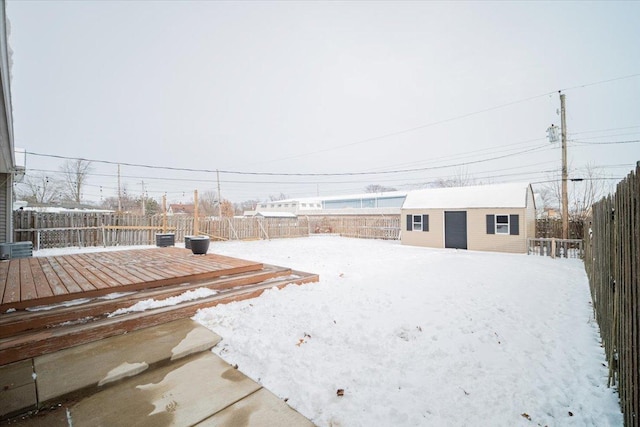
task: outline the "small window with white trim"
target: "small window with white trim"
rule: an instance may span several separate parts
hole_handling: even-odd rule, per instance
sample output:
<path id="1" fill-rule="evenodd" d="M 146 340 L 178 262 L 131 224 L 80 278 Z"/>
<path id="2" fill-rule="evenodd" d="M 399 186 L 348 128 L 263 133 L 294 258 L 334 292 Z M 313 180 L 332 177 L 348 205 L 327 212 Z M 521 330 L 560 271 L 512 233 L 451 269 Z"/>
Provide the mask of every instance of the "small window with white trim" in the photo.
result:
<path id="1" fill-rule="evenodd" d="M 422 215 L 412 215 L 412 230 L 415 231 L 422 231 L 423 228 Z"/>
<path id="2" fill-rule="evenodd" d="M 495 233 L 498 234 L 510 234 L 510 232 L 509 215 L 495 215 Z"/>

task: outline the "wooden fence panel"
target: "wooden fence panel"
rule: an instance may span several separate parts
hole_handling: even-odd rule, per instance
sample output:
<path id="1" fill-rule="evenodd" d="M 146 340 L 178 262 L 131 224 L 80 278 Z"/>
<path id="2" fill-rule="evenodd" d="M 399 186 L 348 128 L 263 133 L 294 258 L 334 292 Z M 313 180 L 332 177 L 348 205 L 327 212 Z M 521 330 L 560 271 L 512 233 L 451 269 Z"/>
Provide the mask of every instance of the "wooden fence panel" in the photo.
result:
<path id="1" fill-rule="evenodd" d="M 638 289 L 640 256 L 640 162 L 635 171 L 617 185 L 615 195 L 603 199 L 592 206 L 592 217 L 585 226 L 585 265 L 589 280 L 594 310 L 599 326 L 609 366 L 609 386 L 617 385 L 620 399 L 620 403 L 626 426 L 638 425 L 640 414 L 640 375 L 638 371 L 640 367 L 640 293 Z"/>
<path id="2" fill-rule="evenodd" d="M 194 218 L 186 215 L 167 216 L 167 228 L 163 229 L 163 219 L 161 215 L 150 216 L 122 213 L 40 213 L 32 211 L 15 211 L 14 216 L 14 241 L 33 241 L 34 249 L 77 246 L 81 246 L 155 245 L 155 234 L 161 232 L 170 232 L 175 234 L 175 241 L 182 242 L 185 236 L 192 235 L 194 230 Z M 262 218 L 258 217 L 240 218 L 200 218 L 198 224 L 199 233 L 210 236 L 213 240 L 233 240 L 287 238 L 306 236 L 312 233 L 334 233 L 349 237 L 398 240 L 400 236 L 400 215 L 386 215 L 384 216 L 354 216 L 279 218 Z"/>
<path id="3" fill-rule="evenodd" d="M 562 238 L 562 219 L 542 218 L 536 220 L 536 238 Z M 569 239 L 583 239 L 584 225 L 584 221 L 580 220 L 569 220 Z"/>
<path id="4" fill-rule="evenodd" d="M 309 228 L 312 233 L 335 233 L 345 237 L 349 237 L 392 240 L 400 240 L 400 215 L 385 215 L 383 216 L 339 216 L 309 217 Z"/>

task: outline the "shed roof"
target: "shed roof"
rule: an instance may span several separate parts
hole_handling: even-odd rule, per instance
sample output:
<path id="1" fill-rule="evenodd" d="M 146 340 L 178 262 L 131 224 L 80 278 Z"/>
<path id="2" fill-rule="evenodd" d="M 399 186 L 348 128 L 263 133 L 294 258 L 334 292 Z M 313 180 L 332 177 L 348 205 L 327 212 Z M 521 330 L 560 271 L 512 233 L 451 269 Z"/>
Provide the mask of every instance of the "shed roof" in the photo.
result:
<path id="1" fill-rule="evenodd" d="M 410 191 L 407 195 L 402 209 L 439 209 L 490 208 L 527 208 L 527 192 L 530 187 L 529 183 L 506 183 L 504 184 L 496 184 L 476 186 L 426 189 Z"/>

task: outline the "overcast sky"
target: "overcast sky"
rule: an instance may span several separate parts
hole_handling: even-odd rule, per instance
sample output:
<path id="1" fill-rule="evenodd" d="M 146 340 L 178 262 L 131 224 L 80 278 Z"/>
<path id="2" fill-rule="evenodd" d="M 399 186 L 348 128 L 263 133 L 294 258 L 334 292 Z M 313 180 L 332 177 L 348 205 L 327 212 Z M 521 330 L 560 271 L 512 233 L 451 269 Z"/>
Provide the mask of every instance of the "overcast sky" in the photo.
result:
<path id="1" fill-rule="evenodd" d="M 291 197 L 360 193 L 371 183 L 404 190 L 464 172 L 478 182 L 547 181 L 560 169 L 560 145 L 547 142 L 546 129 L 552 123 L 560 125 L 558 89 L 566 93 L 570 175 L 577 178 L 586 164 L 603 167 L 602 172 L 613 178 L 626 176 L 640 156 L 640 143 L 618 143 L 640 139 L 640 2 L 369 2 L 7 1 L 13 59 L 12 96 L 16 146 L 33 153 L 108 161 L 114 164 L 95 163 L 84 198 L 97 201 L 117 193 L 117 162 L 219 171 L 222 197 L 237 202 L 283 193 Z M 194 189 L 204 192 L 217 189 L 216 172 L 188 172 L 121 166 L 122 182 L 132 194 L 144 191 L 158 200 L 165 192 L 170 202 L 189 202 Z M 28 174 L 57 170 L 63 159 L 27 155 Z M 228 172 L 290 174 L 304 173 L 333 174 L 415 170 L 419 171 L 363 175 L 323 176 L 279 176 L 236 174 Z"/>

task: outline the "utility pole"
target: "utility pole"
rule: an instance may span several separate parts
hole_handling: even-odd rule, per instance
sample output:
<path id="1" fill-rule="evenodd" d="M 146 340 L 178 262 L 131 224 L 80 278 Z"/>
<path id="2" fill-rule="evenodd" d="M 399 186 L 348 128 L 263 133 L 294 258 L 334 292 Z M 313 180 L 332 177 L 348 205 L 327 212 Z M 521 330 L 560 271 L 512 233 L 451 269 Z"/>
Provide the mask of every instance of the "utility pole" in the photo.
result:
<path id="1" fill-rule="evenodd" d="M 121 212 L 122 208 L 121 203 L 121 190 L 120 171 L 120 164 L 118 164 L 118 175 L 117 179 L 118 183 L 118 212 Z"/>
<path id="2" fill-rule="evenodd" d="M 142 187 L 142 193 L 141 197 L 142 203 L 142 214 L 144 217 L 146 208 L 145 205 L 146 205 L 145 200 L 145 193 L 144 186 L 144 182 L 143 179 L 141 183 Z"/>
<path id="3" fill-rule="evenodd" d="M 219 216 L 220 220 L 222 220 L 222 216 L 221 201 L 222 201 L 221 196 L 220 183 L 219 172 L 220 171 L 216 170 L 217 175 L 217 179 L 218 199 L 218 208 Z"/>
<path id="4" fill-rule="evenodd" d="M 198 198 L 198 189 L 194 190 L 194 218 L 193 235 L 195 236 L 199 236 L 199 220 L 198 203 L 199 205 Z"/>
<path id="5" fill-rule="evenodd" d="M 565 99 L 565 95 L 560 92 L 561 112 L 561 131 L 562 153 L 562 239 L 568 239 L 569 220 L 568 215 L 568 198 L 567 191 L 568 179 L 567 156 L 567 137 L 566 118 Z"/>

